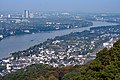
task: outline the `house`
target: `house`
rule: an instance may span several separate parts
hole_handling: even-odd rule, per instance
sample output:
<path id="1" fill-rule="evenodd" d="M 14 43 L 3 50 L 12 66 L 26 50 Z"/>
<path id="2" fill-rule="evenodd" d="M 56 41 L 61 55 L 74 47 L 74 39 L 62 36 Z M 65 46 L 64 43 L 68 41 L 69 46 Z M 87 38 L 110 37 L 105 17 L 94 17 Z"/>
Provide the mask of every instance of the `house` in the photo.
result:
<path id="1" fill-rule="evenodd" d="M 3 35 L 0 35 L 1 40 L 3 37 Z"/>

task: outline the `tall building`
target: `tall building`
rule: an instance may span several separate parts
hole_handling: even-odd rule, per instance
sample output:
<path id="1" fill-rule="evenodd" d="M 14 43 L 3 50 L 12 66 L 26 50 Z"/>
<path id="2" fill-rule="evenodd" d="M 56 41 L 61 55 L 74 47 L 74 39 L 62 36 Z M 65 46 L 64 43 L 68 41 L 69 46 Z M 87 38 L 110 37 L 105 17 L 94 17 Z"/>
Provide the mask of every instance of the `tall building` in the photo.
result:
<path id="1" fill-rule="evenodd" d="M 23 16 L 25 18 L 30 18 L 30 15 L 29 10 L 25 10 Z"/>

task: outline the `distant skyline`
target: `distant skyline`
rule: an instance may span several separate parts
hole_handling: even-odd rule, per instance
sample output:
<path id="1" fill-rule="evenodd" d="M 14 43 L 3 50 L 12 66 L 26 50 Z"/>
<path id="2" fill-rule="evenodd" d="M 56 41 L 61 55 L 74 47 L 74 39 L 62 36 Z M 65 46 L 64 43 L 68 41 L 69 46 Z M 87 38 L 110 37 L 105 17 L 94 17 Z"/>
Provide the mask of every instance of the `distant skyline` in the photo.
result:
<path id="1" fill-rule="evenodd" d="M 77 12 L 82 12 L 97 13 L 120 13 L 120 0 L 0 0 L 0 10 L 11 11 L 21 11 L 25 10 L 36 11 L 40 10 L 43 11 L 62 11 Z"/>

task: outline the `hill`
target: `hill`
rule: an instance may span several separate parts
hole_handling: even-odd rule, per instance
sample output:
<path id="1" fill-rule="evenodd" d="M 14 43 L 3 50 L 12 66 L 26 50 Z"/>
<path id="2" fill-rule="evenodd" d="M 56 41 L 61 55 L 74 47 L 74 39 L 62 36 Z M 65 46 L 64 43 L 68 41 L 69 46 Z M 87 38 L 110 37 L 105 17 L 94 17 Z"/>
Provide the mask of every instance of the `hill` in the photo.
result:
<path id="1" fill-rule="evenodd" d="M 41 64 L 37 64 L 33 65 L 30 66 L 25 69 L 20 70 L 14 73 L 6 75 L 6 76 L 0 78 L 0 80 L 120 80 L 120 40 L 118 40 L 111 49 L 109 49 L 105 48 L 98 53 L 97 52 L 97 56 L 96 59 L 91 62 L 91 63 L 81 66 L 71 66 L 60 68 L 54 68 L 48 65 Z"/>

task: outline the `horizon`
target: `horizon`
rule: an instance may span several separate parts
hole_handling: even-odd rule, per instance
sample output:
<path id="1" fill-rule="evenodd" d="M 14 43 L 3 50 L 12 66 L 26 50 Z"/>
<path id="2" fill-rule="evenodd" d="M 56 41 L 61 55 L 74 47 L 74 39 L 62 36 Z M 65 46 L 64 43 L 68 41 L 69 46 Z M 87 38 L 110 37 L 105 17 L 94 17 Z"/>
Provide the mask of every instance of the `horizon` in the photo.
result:
<path id="1" fill-rule="evenodd" d="M 35 0 L 14 0 L 10 1 L 6 0 L 1 0 L 0 3 L 0 11 L 16 11 L 21 12 L 25 10 L 36 11 L 58 11 L 62 12 L 60 11 L 69 12 L 74 12 L 89 13 L 120 13 L 119 6 L 120 8 L 119 2 L 120 4 L 120 0 L 100 0 L 102 1 L 96 0 L 89 1 L 87 0 L 74 0 L 76 1 L 71 0 L 67 1 L 69 0 L 64 1 L 66 0 L 51 0 L 53 1 L 47 0 L 42 1 L 44 0 L 42 0 L 38 1 L 40 0 L 33 1 Z"/>

